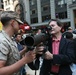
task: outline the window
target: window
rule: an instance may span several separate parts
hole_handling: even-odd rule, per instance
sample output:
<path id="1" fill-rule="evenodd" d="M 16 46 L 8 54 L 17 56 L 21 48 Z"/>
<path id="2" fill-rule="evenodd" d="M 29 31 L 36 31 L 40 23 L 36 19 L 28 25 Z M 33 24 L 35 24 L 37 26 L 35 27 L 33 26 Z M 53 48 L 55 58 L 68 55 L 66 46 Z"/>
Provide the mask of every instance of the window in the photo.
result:
<path id="1" fill-rule="evenodd" d="M 30 4 L 33 5 L 35 4 L 35 0 L 30 0 Z"/>
<path id="2" fill-rule="evenodd" d="M 36 23 L 38 23 L 38 17 L 34 17 L 36 18 L 31 18 L 31 24 Z"/>
<path id="3" fill-rule="evenodd" d="M 76 1 L 76 0 L 72 0 L 73 2 Z"/>
<path id="4" fill-rule="evenodd" d="M 74 18 L 76 18 L 76 10 L 73 10 L 74 14 Z"/>
<path id="5" fill-rule="evenodd" d="M 14 4 L 14 2 L 17 0 L 12 0 Z"/>
<path id="6" fill-rule="evenodd" d="M 32 14 L 35 14 L 36 12 L 34 8 L 32 11 Z"/>
<path id="7" fill-rule="evenodd" d="M 76 0 L 72 0 L 73 3 L 76 3 Z"/>
<path id="8" fill-rule="evenodd" d="M 7 1 L 5 1 L 5 5 L 7 5 Z"/>
<path id="9" fill-rule="evenodd" d="M 10 0 L 8 0 L 8 6 L 10 4 Z"/>
<path id="10" fill-rule="evenodd" d="M 44 15 L 46 16 L 42 16 L 42 22 L 46 22 L 50 20 L 51 19 L 51 15 Z"/>
<path id="11" fill-rule="evenodd" d="M 4 5 L 2 3 L 1 8 L 4 9 Z"/>
<path id="12" fill-rule="evenodd" d="M 44 6 L 43 9 L 43 11 L 47 11 L 48 10 L 48 6 Z"/>
<path id="13" fill-rule="evenodd" d="M 67 2 L 67 0 L 64 0 L 65 5 Z"/>
<path id="14" fill-rule="evenodd" d="M 59 2 L 58 0 L 58 5 L 62 7 L 63 7 L 63 4 L 64 6 L 67 2 L 67 0 L 60 0 Z"/>
<path id="15" fill-rule="evenodd" d="M 67 18 L 67 11 L 64 12 L 56 13 L 56 18 L 63 19 Z"/>

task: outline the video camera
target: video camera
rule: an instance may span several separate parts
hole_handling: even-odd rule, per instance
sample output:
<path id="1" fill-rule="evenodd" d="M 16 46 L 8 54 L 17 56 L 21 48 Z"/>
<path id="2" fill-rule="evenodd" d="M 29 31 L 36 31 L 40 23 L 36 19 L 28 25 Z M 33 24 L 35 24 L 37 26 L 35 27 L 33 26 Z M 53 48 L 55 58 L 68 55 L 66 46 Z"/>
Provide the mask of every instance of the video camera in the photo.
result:
<path id="1" fill-rule="evenodd" d="M 20 42 L 22 45 L 26 45 L 28 47 L 32 47 L 37 45 L 41 43 L 42 42 L 44 42 L 48 40 L 50 36 L 49 30 L 50 31 L 52 29 L 49 25 L 48 27 L 41 29 L 42 31 L 40 34 L 36 35 L 29 36 L 31 35 L 25 36 L 27 37 Z"/>

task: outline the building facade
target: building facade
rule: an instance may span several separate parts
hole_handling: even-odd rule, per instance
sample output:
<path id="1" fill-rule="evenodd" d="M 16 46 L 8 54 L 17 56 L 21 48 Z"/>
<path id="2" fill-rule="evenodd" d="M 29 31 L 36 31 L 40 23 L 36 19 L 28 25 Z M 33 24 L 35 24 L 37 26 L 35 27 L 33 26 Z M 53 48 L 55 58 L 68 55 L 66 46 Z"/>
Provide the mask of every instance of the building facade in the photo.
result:
<path id="1" fill-rule="evenodd" d="M 0 0 L 0 15 L 1 13 L 4 9 L 3 0 Z"/>
<path id="2" fill-rule="evenodd" d="M 0 0 L 0 15 L 1 13 L 4 9 L 3 0 Z M 2 30 L 2 24 L 0 20 L 0 30 Z"/>
<path id="3" fill-rule="evenodd" d="M 0 0 L 0 14 L 1 12 L 2 11 L 4 10 L 3 0 Z"/>
<path id="4" fill-rule="evenodd" d="M 0 9 L 4 10 L 2 9 L 4 9 L 3 0 L 0 0 Z"/>
<path id="5" fill-rule="evenodd" d="M 48 25 L 48 21 L 52 18 L 53 19 L 57 18 L 61 20 L 64 24 L 66 26 L 71 26 L 74 30 L 76 27 L 76 0 L 23 0 L 23 4 L 22 4 L 24 8 L 23 12 L 24 10 L 24 15 L 23 13 L 24 18 L 31 26 L 35 26 Z"/>
<path id="6" fill-rule="evenodd" d="M 4 10 L 12 10 L 18 12 L 18 14 L 19 14 L 22 21 L 26 20 L 33 28 L 35 26 L 48 25 L 48 21 L 51 19 L 53 19 L 57 18 L 61 20 L 64 24 L 66 26 L 71 26 L 74 30 L 76 27 L 76 0 L 3 0 L 4 4 Z"/>
<path id="7" fill-rule="evenodd" d="M 19 14 L 19 15 L 22 21 L 24 20 L 23 8 L 22 3 L 21 1 L 23 0 L 20 0 L 20 3 L 19 0 L 3 0 L 4 6 L 4 11 L 10 11 L 8 10 L 15 11 Z"/>
<path id="8" fill-rule="evenodd" d="M 15 9 L 16 5 L 20 2 L 17 0 L 3 0 L 4 5 L 4 9 L 5 11 L 9 11 L 10 10 L 15 11 Z"/>

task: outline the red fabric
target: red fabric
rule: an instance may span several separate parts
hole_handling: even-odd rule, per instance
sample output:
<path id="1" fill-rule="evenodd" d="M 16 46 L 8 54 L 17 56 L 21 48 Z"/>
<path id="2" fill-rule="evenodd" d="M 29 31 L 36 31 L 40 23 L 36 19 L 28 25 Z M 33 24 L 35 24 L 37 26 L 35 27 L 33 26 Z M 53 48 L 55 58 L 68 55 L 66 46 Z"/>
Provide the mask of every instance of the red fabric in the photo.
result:
<path id="1" fill-rule="evenodd" d="M 55 54 L 59 54 L 59 47 L 61 36 L 57 39 L 53 38 L 52 41 L 53 39 L 52 47 L 52 51 L 53 49 L 52 53 Z"/>
<path id="2" fill-rule="evenodd" d="M 59 47 L 60 41 L 54 41 L 52 44 L 53 51 L 51 52 L 54 54 L 59 54 Z"/>
<path id="3" fill-rule="evenodd" d="M 51 70 L 51 72 L 56 73 L 60 72 L 59 71 L 59 65 L 52 65 Z"/>
<path id="4" fill-rule="evenodd" d="M 53 48 L 52 51 L 53 49 L 52 53 L 57 55 L 58 53 L 59 55 L 59 47 L 61 36 L 57 39 L 53 38 L 52 41 L 53 39 L 52 48 Z M 52 65 L 51 70 L 51 72 L 56 73 L 60 72 L 59 71 L 59 65 Z"/>

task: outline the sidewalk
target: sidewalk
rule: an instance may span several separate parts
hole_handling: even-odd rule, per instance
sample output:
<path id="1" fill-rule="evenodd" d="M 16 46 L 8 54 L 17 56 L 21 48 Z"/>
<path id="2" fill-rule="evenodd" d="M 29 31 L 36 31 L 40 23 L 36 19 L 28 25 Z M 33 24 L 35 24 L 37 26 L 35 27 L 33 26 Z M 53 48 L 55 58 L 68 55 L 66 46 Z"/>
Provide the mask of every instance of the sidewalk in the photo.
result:
<path id="1" fill-rule="evenodd" d="M 35 70 L 31 70 L 28 66 L 27 64 L 25 67 L 27 74 L 28 75 L 35 75 L 39 75 L 39 70 L 36 71 L 36 74 L 35 74 Z"/>

